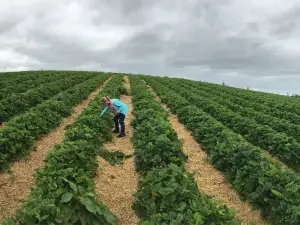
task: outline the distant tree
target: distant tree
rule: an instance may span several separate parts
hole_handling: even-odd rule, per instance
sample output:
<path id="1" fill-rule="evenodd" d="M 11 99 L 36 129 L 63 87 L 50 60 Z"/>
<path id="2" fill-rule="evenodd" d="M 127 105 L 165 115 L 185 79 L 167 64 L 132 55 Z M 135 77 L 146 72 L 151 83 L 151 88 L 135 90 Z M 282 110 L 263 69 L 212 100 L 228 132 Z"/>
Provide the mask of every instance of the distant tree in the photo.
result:
<path id="1" fill-rule="evenodd" d="M 222 83 L 223 86 L 226 86 L 224 80 Z"/>
<path id="2" fill-rule="evenodd" d="M 300 97 L 300 95 L 299 95 L 295 93 L 294 92 L 291 96 L 291 97 L 298 98 Z"/>

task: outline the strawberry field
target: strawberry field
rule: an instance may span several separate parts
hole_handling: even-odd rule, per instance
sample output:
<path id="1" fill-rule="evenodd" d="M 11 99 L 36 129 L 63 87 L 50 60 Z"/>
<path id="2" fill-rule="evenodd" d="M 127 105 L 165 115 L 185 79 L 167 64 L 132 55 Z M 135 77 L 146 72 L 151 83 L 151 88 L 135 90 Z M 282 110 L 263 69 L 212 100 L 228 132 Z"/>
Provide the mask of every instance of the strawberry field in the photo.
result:
<path id="1" fill-rule="evenodd" d="M 62 71 L 27 71 L 0 74 L 0 209 L 0 224 L 5 225 L 30 224 L 69 225 L 73 224 L 106 225 L 124 224 L 163 225 L 213 224 L 218 225 L 253 224 L 300 225 L 300 103 L 298 98 L 240 89 L 227 86 L 176 78 L 96 72 Z M 113 113 L 107 113 L 101 118 L 100 114 L 104 107 L 99 101 L 104 95 L 112 98 L 125 99 L 130 109 L 126 124 L 126 138 L 118 138 L 113 132 Z M 199 145 L 199 152 L 204 156 L 201 160 L 187 148 L 190 138 Z M 221 182 L 227 191 L 221 194 L 218 186 Z M 105 196 L 102 190 L 110 190 L 110 196 Z M 133 158 L 133 165 L 126 163 L 129 158 Z M 137 179 L 126 180 L 126 176 Z M 126 145 L 126 153 L 121 150 Z M 201 170 L 196 168 L 201 162 Z"/>

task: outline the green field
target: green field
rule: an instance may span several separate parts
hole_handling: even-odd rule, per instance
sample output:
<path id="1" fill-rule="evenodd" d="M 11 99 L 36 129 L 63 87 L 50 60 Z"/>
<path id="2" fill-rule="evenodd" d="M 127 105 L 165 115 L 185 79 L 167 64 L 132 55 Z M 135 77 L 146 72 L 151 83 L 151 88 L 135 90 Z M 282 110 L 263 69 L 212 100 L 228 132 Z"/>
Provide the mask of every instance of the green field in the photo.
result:
<path id="1" fill-rule="evenodd" d="M 141 224 L 145 225 L 168 224 L 220 224 L 255 224 L 300 225 L 300 99 L 291 97 L 184 79 L 153 76 L 96 72 L 64 71 L 25 71 L 27 72 L 0 73 L 0 170 L 0 223 L 4 225 L 21 224 L 94 224 Z M 118 141 L 113 133 L 113 114 L 107 113 L 102 118 L 98 115 L 104 108 L 98 101 L 103 95 L 127 100 L 132 109 L 126 125 L 127 137 Z M 188 153 L 184 139 L 180 138 L 174 122 L 169 119 L 173 116 L 185 127 L 184 134 L 191 134 L 193 140 L 202 147 L 199 151 L 206 156 L 206 160 L 197 161 L 197 156 Z M 200 183 L 201 177 L 210 178 L 204 171 L 195 171 L 196 163 L 202 163 L 204 168 L 224 178 L 224 184 L 231 192 L 222 198 L 215 184 L 205 183 Z M 50 149 L 40 144 L 45 138 L 51 140 L 53 131 L 58 139 Z M 102 171 L 109 171 L 108 182 L 99 183 Z M 241 205 L 253 211 L 253 216 L 242 211 Z M 101 187 L 113 192 L 107 198 Z M 137 178 L 136 184 L 127 179 L 127 175 Z M 132 169 L 126 169 L 129 165 L 129 160 L 133 160 Z M 29 192 L 22 197 L 18 196 L 18 192 Z M 237 199 L 230 198 L 230 193 L 236 193 Z M 74 121 L 64 125 L 64 121 L 72 118 Z M 105 149 L 110 143 L 115 151 Z M 124 204 L 119 204 L 118 198 L 124 198 Z M 36 167 L 23 168 L 27 163 Z M 44 161 L 41 166 L 36 165 L 36 161 Z M 47 154 L 38 155 L 42 148 Z M 109 163 L 101 165 L 100 158 Z M 118 172 L 124 177 L 118 181 Z M 64 130 L 63 134 L 56 129 Z"/>

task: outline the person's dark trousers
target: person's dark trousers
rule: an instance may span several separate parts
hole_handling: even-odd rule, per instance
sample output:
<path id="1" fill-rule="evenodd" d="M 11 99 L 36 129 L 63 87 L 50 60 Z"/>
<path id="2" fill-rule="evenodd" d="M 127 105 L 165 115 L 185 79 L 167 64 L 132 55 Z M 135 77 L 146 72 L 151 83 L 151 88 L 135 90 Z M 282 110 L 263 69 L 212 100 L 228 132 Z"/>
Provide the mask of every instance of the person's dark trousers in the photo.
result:
<path id="1" fill-rule="evenodd" d="M 116 131 L 119 131 L 119 123 L 121 126 L 121 134 L 124 134 L 125 136 L 125 125 L 124 121 L 125 119 L 125 115 L 121 113 L 120 113 L 114 117 L 115 127 Z"/>

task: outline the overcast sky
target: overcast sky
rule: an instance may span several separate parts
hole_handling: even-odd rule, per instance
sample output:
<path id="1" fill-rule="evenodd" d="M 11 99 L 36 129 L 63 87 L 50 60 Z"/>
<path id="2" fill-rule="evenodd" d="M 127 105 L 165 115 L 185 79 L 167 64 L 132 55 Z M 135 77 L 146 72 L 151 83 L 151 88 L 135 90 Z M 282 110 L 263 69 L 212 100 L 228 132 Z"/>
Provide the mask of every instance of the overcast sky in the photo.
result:
<path id="1" fill-rule="evenodd" d="M 162 76 L 172 76 L 221 83 L 244 88 L 248 86 L 252 89 L 280 93 L 300 93 L 300 0 L 175 0 L 50 0 L 0 0 L 0 71 L 32 70 L 45 69 L 77 69 L 152 74 Z"/>

